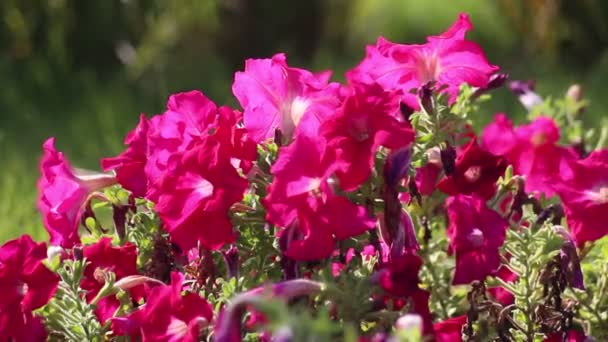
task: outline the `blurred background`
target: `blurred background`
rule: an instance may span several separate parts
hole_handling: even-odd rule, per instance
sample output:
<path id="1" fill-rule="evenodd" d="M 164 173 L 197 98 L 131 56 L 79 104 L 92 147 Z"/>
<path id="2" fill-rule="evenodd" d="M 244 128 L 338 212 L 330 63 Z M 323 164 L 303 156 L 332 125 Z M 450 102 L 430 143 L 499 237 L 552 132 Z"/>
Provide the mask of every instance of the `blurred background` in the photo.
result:
<path id="1" fill-rule="evenodd" d="M 290 65 L 319 70 L 334 69 L 334 80 L 342 81 L 344 72 L 363 58 L 365 45 L 372 44 L 381 35 L 395 42 L 408 43 L 423 42 L 426 36 L 443 32 L 456 18 L 459 11 L 468 12 L 475 27 L 468 37 L 481 45 L 491 62 L 498 65 L 514 79 L 537 79 L 537 90 L 543 95 L 561 96 L 571 83 L 580 83 L 591 103 L 585 115 L 590 124 L 606 115 L 608 74 L 608 1 L 602 0 L 450 0 L 319 0 L 297 1 L 229 0 L 114 0 L 92 1 L 64 0 L 1 0 L 0 9 L 0 242 L 27 232 L 41 240 L 47 237 L 36 209 L 36 183 L 41 144 L 48 136 L 56 136 L 56 146 L 65 153 L 75 166 L 98 169 L 99 158 L 119 153 L 123 148 L 123 136 L 136 124 L 140 111 L 149 115 L 163 112 L 168 94 L 185 90 L 200 89 L 219 104 L 237 105 L 230 91 L 234 72 L 243 68 L 244 58 L 267 57 L 279 51 L 287 52 Z M 488 122 L 496 111 L 503 111 L 515 117 L 525 111 L 505 89 L 499 89 L 483 108 Z"/>

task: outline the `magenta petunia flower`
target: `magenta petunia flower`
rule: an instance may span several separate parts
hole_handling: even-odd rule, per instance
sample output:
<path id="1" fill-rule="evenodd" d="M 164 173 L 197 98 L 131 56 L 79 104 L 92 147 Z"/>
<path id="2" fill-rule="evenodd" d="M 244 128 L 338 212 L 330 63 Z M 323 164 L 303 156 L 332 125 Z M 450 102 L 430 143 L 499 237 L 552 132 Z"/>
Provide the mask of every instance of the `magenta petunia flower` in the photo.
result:
<path id="1" fill-rule="evenodd" d="M 280 129 L 283 136 L 290 140 L 298 130 L 310 135 L 315 135 L 323 118 L 333 114 L 340 102 L 340 85 L 336 83 L 328 83 L 330 72 L 315 74 L 303 69 L 288 67 L 285 54 L 276 54 L 270 59 L 248 59 L 245 63 L 245 70 L 235 74 L 232 90 L 244 110 L 244 123 L 253 140 L 258 143 L 274 137 L 276 129 Z"/>
<path id="2" fill-rule="evenodd" d="M 336 169 L 333 153 L 325 148 L 325 140 L 312 138 L 305 135 L 299 135 L 293 144 L 280 149 L 278 159 L 271 169 L 274 179 L 270 186 L 268 195 L 263 202 L 267 210 L 267 217 L 270 222 L 281 227 L 296 225 L 302 237 L 291 242 L 286 252 L 288 256 L 298 260 L 314 260 L 328 257 L 332 252 L 335 240 L 340 240 L 358 235 L 373 227 L 375 223 L 368 215 L 363 207 L 351 203 L 347 198 L 336 195 L 330 184 L 330 177 Z"/>
<path id="3" fill-rule="evenodd" d="M 498 67 L 489 64 L 481 48 L 475 43 L 465 39 L 466 32 L 473 28 L 467 14 L 460 14 L 455 23 L 445 32 L 438 36 L 429 36 L 425 44 L 406 45 L 389 42 L 383 38 L 379 38 L 375 47 L 369 46 L 367 50 L 367 55 L 360 65 L 347 73 L 347 78 L 353 83 L 364 83 L 377 82 L 384 88 L 391 91 L 398 90 L 409 95 L 410 91 L 430 82 L 435 82 L 438 89 L 445 87 L 451 102 L 457 97 L 459 87 L 464 83 L 482 88 L 487 86 L 491 76 L 498 71 Z"/>
<path id="4" fill-rule="evenodd" d="M 199 91 L 191 91 L 172 95 L 169 99 L 166 111 L 161 115 L 155 116 L 149 121 L 148 136 L 147 142 L 148 146 L 148 154 L 144 172 L 148 178 L 148 182 L 152 185 L 156 182 L 167 172 L 171 172 L 178 162 L 183 152 L 191 148 L 204 137 L 209 135 L 217 119 L 217 106 Z"/>
<path id="5" fill-rule="evenodd" d="M 116 177 L 104 174 L 81 173 L 77 174 L 63 154 L 54 148 L 54 138 L 49 138 L 43 145 L 44 154 L 40 164 L 41 176 L 38 181 L 39 196 L 38 201 L 38 207 L 43 216 L 44 225 L 50 235 L 50 244 L 55 245 L 60 245 L 65 248 L 69 248 L 80 241 L 78 234 L 78 228 L 83 207 L 91 193 L 116 183 Z"/>
<path id="6" fill-rule="evenodd" d="M 137 250 L 134 244 L 128 243 L 120 247 L 112 246 L 111 238 L 104 237 L 94 244 L 83 247 L 83 255 L 88 262 L 84 271 L 84 276 L 81 282 L 81 288 L 87 291 L 86 296 L 87 301 L 91 302 L 102 288 L 105 284 L 104 275 L 105 272 L 111 272 L 115 274 L 117 281 L 125 277 L 137 274 Z M 95 313 L 102 324 L 108 319 L 112 317 L 120 305 L 119 301 L 113 294 L 100 300 L 97 305 Z M 142 298 L 143 292 L 142 286 L 130 289 L 129 291 L 134 300 L 138 300 Z"/>
<path id="7" fill-rule="evenodd" d="M 488 208 L 483 200 L 476 197 L 464 195 L 450 196 L 446 201 L 446 205 L 449 221 L 447 233 L 449 240 L 449 252 L 455 254 L 456 260 L 456 268 L 453 280 L 453 284 L 466 284 L 476 280 L 482 280 L 487 276 L 493 274 L 500 266 L 500 256 L 499 249 L 504 242 L 508 224 L 498 213 Z"/>
<path id="8" fill-rule="evenodd" d="M 0 247 L 0 340 L 31 341 L 45 340 L 46 332 L 39 317 L 33 316 L 32 311 L 45 305 L 55 293 L 59 280 L 58 276 L 49 270 L 42 262 L 47 256 L 47 249 L 44 243 L 35 243 L 29 235 L 24 235 L 17 239 L 9 241 Z"/>
<path id="9" fill-rule="evenodd" d="M 510 120 L 503 114 L 497 114 L 493 122 L 484 128 L 482 136 L 482 147 L 494 155 L 503 156 L 513 167 L 515 174 L 525 175 L 525 191 L 529 193 L 542 193 L 549 197 L 555 193 L 551 184 L 561 178 L 570 178 L 572 174 L 570 163 L 578 158 L 574 151 L 557 145 L 560 135 L 559 128 L 551 118 L 540 116 L 529 124 L 514 128 Z"/>
<path id="10" fill-rule="evenodd" d="M 178 341 L 193 342 L 198 341 L 201 336 L 201 330 L 212 322 L 213 316 L 213 309 L 207 301 L 195 293 L 189 292 L 182 294 L 184 278 L 182 274 L 175 272 L 171 274 L 171 285 L 153 287 L 147 295 L 146 304 L 126 317 L 112 318 L 112 331 L 119 336 L 127 335 L 133 338 L 141 337 L 145 341 Z"/>
<path id="11" fill-rule="evenodd" d="M 128 133 L 125 139 L 125 144 L 129 147 L 116 157 L 101 159 L 101 166 L 104 171 L 115 170 L 117 181 L 126 189 L 132 192 L 135 197 L 144 197 L 147 191 L 147 177 L 144 169 L 147 158 L 147 144 L 148 122 L 142 113 L 139 123 L 132 131 Z"/>
<path id="12" fill-rule="evenodd" d="M 455 166 L 455 172 L 451 175 L 444 177 L 437 186 L 438 189 L 449 195 L 465 194 L 470 195 L 475 194 L 485 199 L 491 198 L 496 193 L 496 182 L 500 176 L 502 176 L 507 166 L 507 162 L 501 157 L 496 156 L 486 151 L 477 144 L 476 138 L 473 138 L 468 144 L 464 146 L 458 151 Z"/>
<path id="13" fill-rule="evenodd" d="M 222 149 L 223 145 L 218 142 L 215 136 L 208 136 L 200 142 L 196 147 L 185 153 L 173 171 L 169 173 L 159 182 L 154 195 L 158 200 L 155 208 L 163 222 L 173 241 L 185 250 L 192 248 L 199 242 L 206 248 L 219 249 L 223 244 L 233 242 L 236 236 L 227 212 L 233 204 L 241 200 L 248 184 L 247 180 L 241 177 L 231 162 L 230 156 Z"/>
<path id="14" fill-rule="evenodd" d="M 391 94 L 383 91 L 383 89 L 376 84 L 368 86 L 355 86 L 352 94 L 348 96 L 336 114 L 325 121 L 320 128 L 320 134 L 328 141 L 327 148 L 335 150 L 338 167 L 336 175 L 340 182 L 340 187 L 347 192 L 355 189 L 369 178 L 373 165 L 375 152 L 382 146 L 392 149 L 398 149 L 414 142 L 414 132 L 409 123 L 398 120 L 394 114 L 397 110 L 396 98 Z"/>
<path id="15" fill-rule="evenodd" d="M 245 129 L 239 126 L 242 117 L 240 112 L 231 109 L 227 107 L 218 107 L 200 92 L 195 91 L 172 95 L 169 99 L 166 112 L 149 120 L 148 146 L 147 159 L 145 167 L 145 173 L 148 178 L 148 189 L 146 197 L 157 203 L 160 184 L 163 178 L 179 171 L 181 160 L 185 153 L 204 143 L 205 139 L 212 136 L 214 140 L 221 144 L 222 159 L 231 160 L 235 166 L 246 172 L 251 168 L 252 162 L 257 156 L 256 144 L 250 139 Z"/>
<path id="16" fill-rule="evenodd" d="M 466 315 L 462 315 L 455 317 L 451 318 L 435 323 L 433 327 L 434 331 L 435 337 L 436 342 L 458 342 L 462 341 L 462 327 L 466 324 L 467 320 Z"/>
<path id="17" fill-rule="evenodd" d="M 569 229 L 573 236 L 577 246 L 581 247 L 584 243 L 597 240 L 608 234 L 608 228 L 605 223 L 605 216 L 608 209 L 608 149 L 604 149 L 593 152 L 585 159 L 572 163 L 573 176 L 556 183 L 553 187 L 561 199 Z"/>

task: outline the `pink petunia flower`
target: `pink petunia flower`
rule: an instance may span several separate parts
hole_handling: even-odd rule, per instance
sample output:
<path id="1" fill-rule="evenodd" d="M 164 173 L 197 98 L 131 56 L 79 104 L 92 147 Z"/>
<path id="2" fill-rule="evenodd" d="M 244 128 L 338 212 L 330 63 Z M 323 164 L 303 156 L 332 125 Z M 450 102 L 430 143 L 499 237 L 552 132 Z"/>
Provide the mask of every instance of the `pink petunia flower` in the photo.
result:
<path id="1" fill-rule="evenodd" d="M 608 208 L 608 149 L 604 149 L 593 152 L 585 159 L 572 163 L 573 176 L 556 183 L 552 186 L 561 199 L 569 229 L 573 236 L 577 246 L 581 247 L 584 243 L 597 240 L 608 234 L 608 228 L 605 223 L 605 215 Z"/>
<path id="2" fill-rule="evenodd" d="M 139 123 L 132 131 L 128 133 L 125 139 L 125 144 L 128 145 L 127 149 L 115 157 L 101 159 L 101 166 L 104 171 L 115 170 L 117 181 L 126 189 L 132 192 L 135 197 L 144 197 L 147 191 L 147 177 L 144 169 L 147 159 L 147 145 L 148 121 L 142 113 Z"/>
<path id="3" fill-rule="evenodd" d="M 171 285 L 153 287 L 147 295 L 146 304 L 126 317 L 112 318 L 112 329 L 115 334 L 121 336 L 127 335 L 133 338 L 140 337 L 145 341 L 168 341 L 175 342 L 180 341 L 191 342 L 198 341 L 201 336 L 201 330 L 212 322 L 213 316 L 213 310 L 210 304 L 198 295 L 191 292 L 182 293 L 184 277 L 180 273 L 174 272 L 171 276 Z"/>
<path id="4" fill-rule="evenodd" d="M 176 166 L 183 152 L 193 147 L 202 138 L 209 135 L 217 119 L 217 106 L 198 90 L 171 95 L 167 104 L 167 110 L 161 115 L 154 116 L 149 122 L 147 143 L 148 147 L 148 154 L 145 169 L 145 173 L 151 186 L 167 172 L 171 172 Z"/>
<path id="5" fill-rule="evenodd" d="M 51 299 L 55 292 L 60 278 L 49 270 L 42 262 L 47 256 L 47 249 L 44 243 L 35 243 L 29 235 L 24 235 L 17 239 L 9 241 L 0 247 L 0 340 L 31 341 L 45 340 L 47 335 L 41 320 L 37 317 L 33 316 L 32 311 L 45 305 Z"/>
<path id="6" fill-rule="evenodd" d="M 158 188 L 164 176 L 175 173 L 180 164 L 183 154 L 193 149 L 204 142 L 210 136 L 221 144 L 222 158 L 228 158 L 236 167 L 240 167 L 244 172 L 248 172 L 257 156 L 256 144 L 250 139 L 245 129 L 239 126 L 242 114 L 227 107 L 218 107 L 200 92 L 196 91 L 174 94 L 169 99 L 166 112 L 149 120 L 147 161 L 144 168 L 148 181 L 148 189 L 146 197 L 157 203 Z"/>
<path id="7" fill-rule="evenodd" d="M 414 140 L 414 132 L 409 123 L 400 121 L 393 115 L 397 109 L 397 104 L 393 95 L 384 91 L 380 86 L 375 84 L 368 86 L 360 85 L 354 87 L 353 93 L 347 97 L 337 113 L 325 121 L 320 128 L 320 134 L 328 141 L 327 148 L 335 150 L 338 167 L 336 175 L 340 182 L 340 187 L 346 191 L 352 191 L 364 182 L 370 176 L 374 160 L 374 153 L 382 146 L 392 149 L 398 149 L 411 144 Z"/>
<path id="8" fill-rule="evenodd" d="M 393 91 L 398 90 L 405 94 L 430 82 L 435 82 L 438 89 L 445 87 L 452 103 L 456 99 L 460 85 L 464 83 L 474 87 L 487 87 L 490 77 L 498 70 L 496 66 L 489 64 L 482 50 L 476 43 L 465 40 L 466 32 L 473 28 L 467 14 L 460 14 L 455 23 L 445 32 L 438 36 L 429 36 L 425 44 L 406 45 L 389 42 L 383 38 L 379 38 L 375 47 L 368 46 L 366 57 L 359 66 L 347 73 L 347 78 L 353 83 L 363 83 L 378 82 L 384 89 Z"/>
<path id="9" fill-rule="evenodd" d="M 486 276 L 493 274 L 500 267 L 500 256 L 499 249 L 504 242 L 508 223 L 496 212 L 488 208 L 483 200 L 476 197 L 464 195 L 450 196 L 446 201 L 446 205 L 449 221 L 447 233 L 449 240 L 449 252 L 456 255 L 456 267 L 453 280 L 453 284 L 466 284 L 476 280 L 484 280 Z"/>
<path id="10" fill-rule="evenodd" d="M 111 238 L 105 237 L 94 244 L 83 247 L 83 255 L 86 259 L 88 263 L 85 268 L 84 272 L 84 276 L 81 282 L 81 288 L 87 291 L 86 298 L 88 302 L 92 301 L 105 284 L 103 273 L 108 272 L 114 273 L 117 281 L 125 277 L 137 274 L 137 250 L 134 244 L 128 243 L 123 246 L 119 247 L 112 246 Z M 112 317 L 120 305 L 119 300 L 113 295 L 102 298 L 97 304 L 95 313 L 102 324 L 108 319 Z M 141 286 L 130 289 L 130 293 L 135 300 L 141 299 L 143 294 L 143 289 Z"/>
<path id="11" fill-rule="evenodd" d="M 438 342 L 458 342 L 462 341 L 462 327 L 467 323 L 467 318 L 464 314 L 456 317 L 450 318 L 440 322 L 435 323 L 433 327 L 435 335 L 435 340 Z"/>
<path id="12" fill-rule="evenodd" d="M 351 203 L 347 198 L 336 195 L 330 184 L 330 177 L 337 168 L 331 150 L 326 150 L 324 140 L 313 138 L 300 134 L 293 144 L 279 150 L 279 158 L 271 169 L 274 179 L 263 202 L 267 210 L 267 217 L 270 222 L 281 227 L 289 227 L 295 224 L 302 237 L 291 242 L 286 252 L 289 257 L 299 260 L 315 260 L 327 257 L 331 254 L 335 241 L 358 235 L 374 227 L 374 221 L 368 215 L 363 207 Z"/>
<path id="13" fill-rule="evenodd" d="M 218 249 L 224 244 L 232 242 L 237 238 L 228 215 L 228 211 L 233 204 L 241 200 L 248 184 L 247 180 L 241 177 L 231 162 L 230 156 L 223 150 L 223 146 L 211 135 L 200 141 L 196 147 L 185 153 L 173 171 L 169 173 L 159 182 L 154 195 L 158 200 L 155 208 L 172 238 L 184 251 L 196 246 L 199 241 L 205 248 Z"/>
<path id="14" fill-rule="evenodd" d="M 500 176 L 502 176 L 507 166 L 507 162 L 502 157 L 498 157 L 486 151 L 477 144 L 477 140 L 474 138 L 469 143 L 459 150 L 457 155 L 454 174 L 444 177 L 436 187 L 448 195 L 465 194 L 469 195 L 476 194 L 485 199 L 491 198 L 496 193 L 496 182 Z"/>
<path id="15" fill-rule="evenodd" d="M 551 118 L 540 116 L 529 124 L 514 128 L 510 120 L 503 114 L 497 114 L 493 122 L 484 128 L 482 135 L 482 147 L 494 155 L 503 156 L 513 167 L 515 174 L 525 175 L 525 191 L 529 193 L 540 193 L 551 196 L 555 193 L 551 184 L 561 178 L 568 178 L 572 177 L 571 162 L 578 158 L 572 150 L 557 145 L 560 135 L 559 128 Z"/>
<path id="16" fill-rule="evenodd" d="M 276 129 L 280 129 L 281 133 L 287 140 L 291 140 L 298 130 L 310 135 L 315 135 L 322 120 L 334 112 L 340 102 L 340 85 L 336 83 L 328 83 L 330 72 L 315 74 L 303 69 L 288 67 L 285 54 L 276 54 L 270 59 L 248 59 L 245 63 L 245 70 L 235 74 L 232 90 L 244 110 L 244 123 L 253 140 L 258 143 L 274 137 Z"/>
<path id="17" fill-rule="evenodd" d="M 38 207 L 43 216 L 44 225 L 50 235 L 50 244 L 55 245 L 60 245 L 65 248 L 69 248 L 80 241 L 78 234 L 78 227 L 83 207 L 91 194 L 96 191 L 116 183 L 116 178 L 110 175 L 77 173 L 70 165 L 68 161 L 61 152 L 57 151 L 54 146 L 54 138 L 49 138 L 43 145 L 44 154 L 40 164 L 41 176 L 38 181 L 39 196 L 38 201 Z"/>

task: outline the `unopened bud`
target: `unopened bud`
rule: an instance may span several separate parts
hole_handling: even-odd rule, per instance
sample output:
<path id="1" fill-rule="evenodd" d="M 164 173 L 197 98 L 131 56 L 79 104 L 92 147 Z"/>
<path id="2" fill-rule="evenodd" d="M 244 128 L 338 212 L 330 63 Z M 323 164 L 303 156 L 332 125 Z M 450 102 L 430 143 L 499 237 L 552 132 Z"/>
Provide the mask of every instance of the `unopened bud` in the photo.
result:
<path id="1" fill-rule="evenodd" d="M 143 284 L 147 282 L 151 282 L 160 285 L 165 285 L 162 281 L 149 277 L 141 275 L 131 275 L 122 278 L 115 282 L 114 286 L 122 290 L 127 290 L 132 288 Z"/>

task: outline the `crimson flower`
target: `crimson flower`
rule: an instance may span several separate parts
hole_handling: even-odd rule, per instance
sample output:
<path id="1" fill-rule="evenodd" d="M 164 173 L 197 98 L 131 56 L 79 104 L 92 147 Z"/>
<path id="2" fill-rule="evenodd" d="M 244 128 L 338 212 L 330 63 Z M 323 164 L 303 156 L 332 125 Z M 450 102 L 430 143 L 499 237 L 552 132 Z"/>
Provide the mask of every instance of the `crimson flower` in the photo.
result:
<path id="1" fill-rule="evenodd" d="M 438 342 L 458 342 L 462 341 L 462 327 L 466 324 L 467 320 L 466 315 L 463 315 L 451 318 L 435 323 L 433 327 L 435 335 L 435 340 Z"/>
<path id="2" fill-rule="evenodd" d="M 179 341 L 192 342 L 198 341 L 201 336 L 201 329 L 211 323 L 213 316 L 213 310 L 210 304 L 198 295 L 191 292 L 182 293 L 184 278 L 182 274 L 175 272 L 171 274 L 171 285 L 154 287 L 148 292 L 146 304 L 126 317 L 112 318 L 112 331 L 119 336 L 127 335 L 133 338 L 141 336 L 144 341 L 168 341 L 175 342 Z"/>
<path id="3" fill-rule="evenodd" d="M 491 76 L 498 70 L 496 66 L 489 64 L 481 48 L 475 43 L 465 39 L 466 32 L 473 28 L 467 14 L 460 14 L 455 23 L 445 32 L 438 36 L 429 36 L 425 44 L 406 45 L 393 43 L 383 38 L 379 38 L 375 47 L 368 45 L 366 57 L 361 64 L 347 74 L 347 78 L 354 83 L 364 83 L 377 82 L 385 89 L 393 91 L 398 90 L 405 94 L 409 94 L 412 89 L 416 89 L 430 82 L 435 82 L 438 88 L 446 87 L 452 103 L 456 98 L 460 85 L 467 82 L 470 86 L 483 88 L 487 86 Z"/>
<path id="4" fill-rule="evenodd" d="M 455 167 L 455 172 L 451 175 L 445 175 L 436 187 L 448 195 L 464 194 L 469 195 L 476 194 L 485 199 L 491 198 L 496 193 L 496 182 L 500 176 L 502 176 L 507 166 L 506 160 L 496 156 L 486 151 L 479 146 L 476 139 L 474 138 L 458 152 Z"/>
<path id="5" fill-rule="evenodd" d="M 0 247 L 0 340 L 33 341 L 46 340 L 46 332 L 39 317 L 33 316 L 32 311 L 43 306 L 51 299 L 55 292 L 59 281 L 58 277 L 41 262 L 47 257 L 47 250 L 44 243 L 35 243 L 29 235 L 24 235 L 17 239 L 9 241 Z"/>
<path id="6" fill-rule="evenodd" d="M 83 255 L 88 262 L 84 271 L 84 276 L 81 282 L 81 288 L 87 291 L 86 297 L 88 302 L 91 302 L 102 288 L 105 282 L 103 273 L 108 272 L 114 273 L 117 280 L 124 278 L 124 277 L 137 274 L 137 250 L 134 244 L 128 243 L 123 246 L 119 247 L 112 246 L 111 238 L 104 237 L 94 244 L 83 247 Z M 95 313 L 102 324 L 108 319 L 112 317 L 121 304 L 114 295 L 102 298 L 97 304 Z M 140 286 L 130 290 L 131 294 L 136 300 L 140 299 L 143 291 Z"/>
<path id="7" fill-rule="evenodd" d="M 414 132 L 409 124 L 399 120 L 393 115 L 397 109 L 397 104 L 393 95 L 384 91 L 380 86 L 375 84 L 368 86 L 355 86 L 352 94 L 348 96 L 336 114 L 324 122 L 320 129 L 320 134 L 328 141 L 327 148 L 335 150 L 337 162 L 339 167 L 336 171 L 336 175 L 340 182 L 341 188 L 347 191 L 354 190 L 370 176 L 374 160 L 374 153 L 382 146 L 392 149 L 398 149 L 412 143 L 414 139 Z"/>
<path id="8" fill-rule="evenodd" d="M 158 198 L 155 208 L 163 222 L 173 241 L 177 243 L 184 251 L 196 246 L 199 241 L 205 248 L 218 249 L 224 244 L 233 242 L 236 238 L 227 212 L 233 204 L 241 200 L 248 183 L 245 179 L 241 177 L 231 162 L 231 159 L 214 136 L 208 136 L 200 141 L 198 145 L 185 153 L 172 172 L 166 174 L 164 178 L 155 187 L 154 197 Z"/>
<path id="9" fill-rule="evenodd" d="M 269 59 L 248 59 L 245 63 L 245 71 L 236 72 L 232 89 L 234 94 L 244 109 L 244 123 L 253 140 L 258 143 L 274 137 L 275 129 L 280 129 L 283 136 L 290 140 L 296 131 L 301 131 L 310 135 L 316 134 L 322 119 L 333 113 L 339 104 L 339 95 L 340 85 L 336 83 L 328 83 L 330 72 L 315 74 L 303 69 L 288 67 L 285 54 L 277 54 Z"/>
<path id="10" fill-rule="evenodd" d="M 464 195 L 450 196 L 446 201 L 446 205 L 449 221 L 447 233 L 449 240 L 449 253 L 455 253 L 456 259 L 456 267 L 453 280 L 453 284 L 466 284 L 476 280 L 483 280 L 487 276 L 493 274 L 500 266 L 500 255 L 499 250 L 505 239 L 507 223 L 498 213 L 488 208 L 483 200 L 476 197 Z"/>
<path id="11" fill-rule="evenodd" d="M 551 183 L 556 181 L 560 178 L 570 178 L 572 173 L 570 163 L 578 158 L 572 150 L 557 145 L 560 135 L 559 128 L 551 118 L 540 116 L 529 124 L 514 128 L 510 120 L 503 114 L 497 114 L 493 122 L 484 128 L 482 136 L 482 147 L 494 155 L 503 156 L 513 167 L 515 173 L 526 177 L 525 191 L 529 193 L 538 192 L 552 197 L 554 191 Z"/>
<path id="12" fill-rule="evenodd" d="M 358 235 L 374 227 L 374 221 L 368 215 L 363 207 L 353 204 L 346 198 L 335 194 L 330 184 L 330 177 L 336 168 L 333 153 L 325 148 L 325 140 L 312 138 L 302 134 L 298 136 L 293 144 L 280 149 L 278 159 L 271 169 L 274 179 L 269 188 L 269 192 L 263 203 L 267 210 L 267 217 L 270 222 L 281 227 L 296 225 L 303 238 L 292 241 L 285 254 L 296 260 L 315 260 L 328 257 L 333 250 L 335 240 L 340 240 Z"/>
<path id="13" fill-rule="evenodd" d="M 593 152 L 585 159 L 572 163 L 573 176 L 556 183 L 553 187 L 561 199 L 569 229 L 573 236 L 577 246 L 581 247 L 584 243 L 597 240 L 608 234 L 608 228 L 605 223 L 605 216 L 608 209 L 608 149 L 604 149 Z"/>
<path id="14" fill-rule="evenodd" d="M 41 176 L 38 181 L 39 196 L 38 201 L 38 207 L 43 216 L 44 225 L 50 235 L 50 243 L 54 245 L 60 245 L 65 248 L 69 248 L 80 241 L 78 234 L 78 227 L 82 210 L 90 194 L 105 187 L 112 185 L 116 182 L 115 177 L 103 174 L 77 174 L 63 154 L 54 148 L 54 138 L 49 138 L 43 145 L 44 154 L 40 164 Z"/>
<path id="15" fill-rule="evenodd" d="M 129 147 L 119 155 L 115 157 L 101 159 L 101 166 L 104 171 L 115 170 L 117 181 L 126 189 L 132 192 L 135 197 L 144 197 L 147 191 L 147 177 L 144 169 L 147 159 L 147 142 L 148 122 L 142 113 L 139 123 L 132 131 L 128 133 L 125 139 L 125 143 Z"/>
<path id="16" fill-rule="evenodd" d="M 157 203 L 158 185 L 164 177 L 178 171 L 183 154 L 193 149 L 207 138 L 211 136 L 222 144 L 222 158 L 233 158 L 236 163 L 245 170 L 250 166 L 250 162 L 256 158 L 257 154 L 256 146 L 248 137 L 244 129 L 236 126 L 241 119 L 241 114 L 227 107 L 218 107 L 198 90 L 172 95 L 169 99 L 166 111 L 161 115 L 155 116 L 149 120 L 147 161 L 144 170 L 148 180 L 148 191 L 145 197 Z"/>

